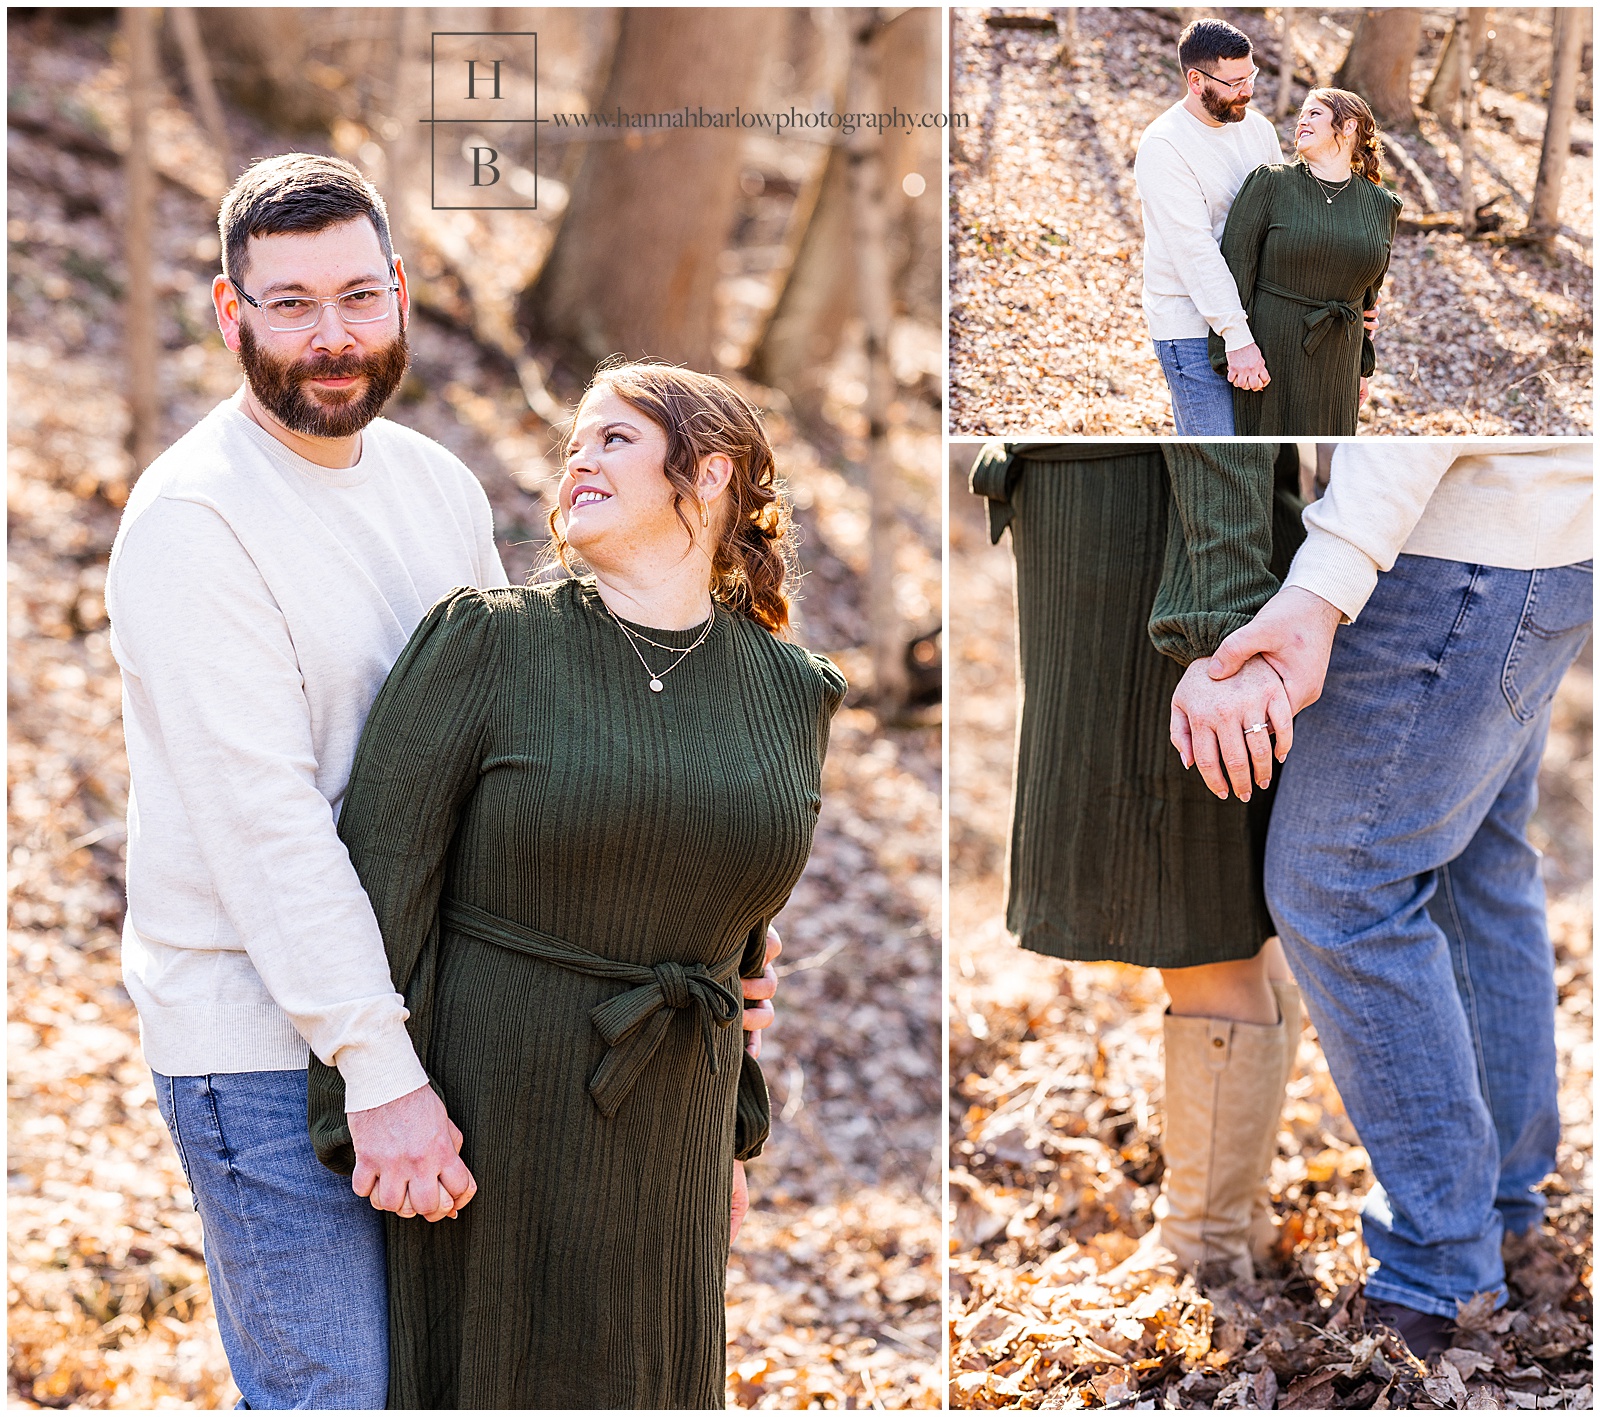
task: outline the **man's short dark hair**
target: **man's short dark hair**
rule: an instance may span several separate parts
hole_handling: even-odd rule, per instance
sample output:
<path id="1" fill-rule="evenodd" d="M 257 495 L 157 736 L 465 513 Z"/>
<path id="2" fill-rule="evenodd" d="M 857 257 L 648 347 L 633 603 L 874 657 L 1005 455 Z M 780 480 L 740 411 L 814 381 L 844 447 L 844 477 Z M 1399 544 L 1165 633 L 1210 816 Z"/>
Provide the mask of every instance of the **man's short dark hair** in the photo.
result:
<path id="1" fill-rule="evenodd" d="M 1251 41 L 1243 32 L 1224 21 L 1216 19 L 1201 19 L 1191 23 L 1182 32 L 1179 39 L 1179 60 L 1185 80 L 1190 69 L 1210 70 L 1217 60 L 1248 58 L 1252 53 Z"/>
<path id="2" fill-rule="evenodd" d="M 245 170 L 222 201 L 219 218 L 224 274 L 235 280 L 245 279 L 248 241 L 252 237 L 291 233 L 313 234 L 348 221 L 365 218 L 372 222 L 386 262 L 392 270 L 394 258 L 386 208 L 381 196 L 354 166 L 340 159 L 307 153 L 292 153 L 258 160 Z"/>

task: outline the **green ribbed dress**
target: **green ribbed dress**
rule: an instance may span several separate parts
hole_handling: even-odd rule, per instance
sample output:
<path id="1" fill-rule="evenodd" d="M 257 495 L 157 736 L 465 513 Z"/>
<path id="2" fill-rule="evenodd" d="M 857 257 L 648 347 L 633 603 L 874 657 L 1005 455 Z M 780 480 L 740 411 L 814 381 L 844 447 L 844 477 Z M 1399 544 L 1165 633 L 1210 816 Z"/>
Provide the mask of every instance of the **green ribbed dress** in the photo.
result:
<path id="1" fill-rule="evenodd" d="M 339 829 L 376 911 L 419 1054 L 465 1138 L 462 1153 L 480 1189 L 454 1222 L 388 1217 L 391 1409 L 721 1408 L 725 1401 L 724 1293 L 733 1161 L 760 1151 L 767 1103 L 758 1066 L 743 1053 L 738 976 L 761 973 L 766 925 L 789 897 L 811 851 L 829 723 L 845 687 L 834 666 L 720 608 L 710 635 L 654 692 L 625 635 L 588 580 L 450 594 L 421 623 L 373 705 L 353 768 Z M 320 1155 L 337 1170 L 352 1167 L 338 1074 L 312 1061 L 311 1131 Z M 699 634 L 634 627 L 662 644 L 689 645 Z"/>
<path id="2" fill-rule="evenodd" d="M 1022 946 L 1054 957 L 1179 968 L 1252 956 L 1273 931 L 1262 888 L 1262 861 L 1272 793 L 1256 791 L 1248 804 L 1214 798 L 1196 771 L 1186 771 L 1168 737 L 1172 696 L 1187 664 L 1210 653 L 1274 594 L 1300 537 L 1297 451 L 1289 444 L 1163 444 L 1014 445 L 1011 455 L 987 451 L 973 470 L 973 490 L 988 497 L 992 539 L 1009 526 L 1015 560 L 1021 705 L 1008 876 L 1007 927 Z"/>
<path id="3" fill-rule="evenodd" d="M 1359 176 L 1335 193 L 1332 184 L 1320 184 L 1304 163 L 1258 167 L 1245 180 L 1230 210 L 1221 245 L 1272 381 L 1261 391 L 1234 390 L 1235 434 L 1243 436 L 1343 436 L 1357 433 L 1360 379 L 1375 370 L 1375 350 L 1363 327 L 1363 312 L 1373 305 L 1386 274 L 1402 201 L 1396 194 Z M 1225 376 L 1227 365 L 1223 340 L 1213 333 L 1208 344 L 1212 365 Z"/>

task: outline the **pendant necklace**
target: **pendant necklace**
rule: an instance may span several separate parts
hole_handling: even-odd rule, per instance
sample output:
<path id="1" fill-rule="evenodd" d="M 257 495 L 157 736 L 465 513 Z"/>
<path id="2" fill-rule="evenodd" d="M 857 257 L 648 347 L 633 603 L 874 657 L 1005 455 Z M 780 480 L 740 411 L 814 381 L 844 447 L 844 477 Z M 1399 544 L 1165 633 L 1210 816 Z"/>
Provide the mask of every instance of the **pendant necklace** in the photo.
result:
<path id="1" fill-rule="evenodd" d="M 1308 163 L 1306 170 L 1323 193 L 1327 204 L 1331 205 L 1335 197 L 1349 186 L 1354 177 L 1353 170 L 1343 183 L 1333 189 L 1330 195 L 1329 189 L 1311 168 Z"/>
<path id="2" fill-rule="evenodd" d="M 715 624 L 715 607 L 698 637 L 689 645 L 684 647 L 665 645 L 633 630 L 606 605 L 607 611 L 622 630 L 641 665 L 649 676 L 649 687 L 653 693 L 663 692 L 665 677 L 682 664 L 692 652 L 705 642 Z M 640 641 L 678 657 L 664 669 L 658 672 L 652 669 L 639 647 Z"/>

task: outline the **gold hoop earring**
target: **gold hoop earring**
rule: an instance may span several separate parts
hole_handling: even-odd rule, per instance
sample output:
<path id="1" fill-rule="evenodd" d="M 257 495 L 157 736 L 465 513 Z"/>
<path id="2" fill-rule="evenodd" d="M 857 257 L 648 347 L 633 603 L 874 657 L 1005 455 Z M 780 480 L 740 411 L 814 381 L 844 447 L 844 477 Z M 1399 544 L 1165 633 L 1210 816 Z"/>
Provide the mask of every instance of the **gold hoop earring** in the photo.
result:
<path id="1" fill-rule="evenodd" d="M 700 517 L 703 530 L 709 528 L 709 521 L 708 510 L 703 500 L 700 504 Z"/>

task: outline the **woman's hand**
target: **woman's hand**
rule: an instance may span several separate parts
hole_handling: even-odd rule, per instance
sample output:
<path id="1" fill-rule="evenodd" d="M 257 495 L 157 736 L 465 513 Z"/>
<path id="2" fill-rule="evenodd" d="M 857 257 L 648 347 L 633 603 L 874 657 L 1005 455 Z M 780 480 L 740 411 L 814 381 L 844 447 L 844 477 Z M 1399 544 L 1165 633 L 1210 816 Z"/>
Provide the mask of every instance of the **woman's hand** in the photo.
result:
<path id="1" fill-rule="evenodd" d="M 730 1228 L 730 1244 L 736 1239 L 749 1207 L 749 1195 L 745 1167 L 742 1161 L 735 1160 L 733 1166 L 733 1181 Z"/>
<path id="2" fill-rule="evenodd" d="M 1370 377 L 1361 377 L 1359 381 L 1358 402 L 1358 406 L 1366 402 L 1369 395 Z"/>
<path id="3" fill-rule="evenodd" d="M 1271 785 L 1273 752 L 1268 729 L 1277 737 L 1276 758 L 1281 762 L 1291 749 L 1293 730 L 1289 697 L 1278 674 L 1259 656 L 1248 661 L 1233 677 L 1219 682 L 1210 678 L 1210 659 L 1195 660 L 1184 675 L 1172 700 L 1171 739 L 1186 767 L 1198 766 L 1207 786 L 1223 801 L 1229 796 L 1229 781 L 1241 802 L 1250 800 L 1252 769 L 1257 787 Z"/>
<path id="4" fill-rule="evenodd" d="M 745 1006 L 742 1025 L 746 1036 L 745 1050 L 753 1058 L 760 1057 L 761 1031 L 771 1025 L 775 1019 L 775 1011 L 771 1001 L 776 992 L 778 977 L 772 963 L 781 954 L 782 943 L 777 931 L 769 926 L 766 936 L 766 949 L 763 974 L 759 978 L 742 980 L 742 990 Z"/>

